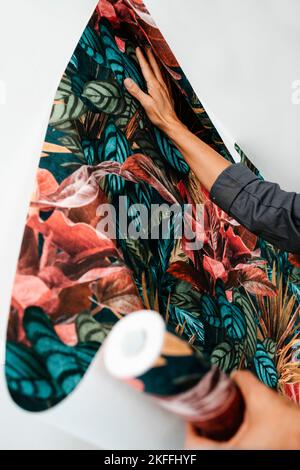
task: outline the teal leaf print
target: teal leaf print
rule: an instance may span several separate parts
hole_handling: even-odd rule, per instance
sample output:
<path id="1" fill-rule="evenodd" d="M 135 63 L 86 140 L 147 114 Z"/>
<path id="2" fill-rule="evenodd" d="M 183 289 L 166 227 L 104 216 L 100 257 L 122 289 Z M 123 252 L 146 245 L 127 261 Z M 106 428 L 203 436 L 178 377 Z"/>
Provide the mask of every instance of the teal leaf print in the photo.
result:
<path id="1" fill-rule="evenodd" d="M 120 51 L 111 32 L 107 22 L 103 21 L 100 26 L 100 35 L 105 52 L 106 60 L 114 74 L 119 84 L 123 87 L 124 79 L 127 78 L 131 78 L 142 88 L 144 88 L 144 82 L 140 74 L 137 69 L 136 64 L 132 62 L 128 56 Z"/>
<path id="2" fill-rule="evenodd" d="M 223 289 L 220 284 L 216 286 L 217 301 L 219 306 L 223 325 L 225 329 L 227 335 L 230 339 L 237 340 L 241 340 L 245 338 L 246 334 L 246 323 L 245 316 L 243 312 L 239 307 L 239 306 L 229 302 L 226 297 L 225 293 Z"/>
<path id="3" fill-rule="evenodd" d="M 201 311 L 203 315 L 203 318 L 212 326 L 216 328 L 220 328 L 222 325 L 222 321 L 220 317 L 220 314 L 218 305 L 214 299 L 210 296 L 204 293 L 201 297 Z"/>
<path id="4" fill-rule="evenodd" d="M 236 304 L 240 309 L 244 313 L 246 322 L 246 330 L 247 332 L 245 340 L 245 352 L 249 360 L 251 360 L 255 353 L 257 345 L 257 322 L 256 313 L 253 308 L 246 296 L 241 295 L 239 291 L 235 290 L 233 294 L 233 298 L 234 304 Z"/>
<path id="5" fill-rule="evenodd" d="M 159 129 L 155 128 L 154 132 L 159 149 L 161 153 L 171 166 L 176 170 L 186 175 L 189 171 L 189 168 L 183 157 L 180 152 L 177 148 Z"/>
<path id="6" fill-rule="evenodd" d="M 25 331 L 34 351 L 40 358 L 52 379 L 57 385 L 62 395 L 66 396 L 76 387 L 95 355 L 99 347 L 98 343 L 82 344 L 73 347 L 65 345 L 59 338 L 53 328 L 51 320 L 44 313 L 42 309 L 35 307 L 31 307 L 26 309 L 23 322 Z"/>
<path id="7" fill-rule="evenodd" d="M 264 344 L 259 341 L 257 345 L 257 349 L 254 358 L 254 367 L 257 375 L 260 380 L 264 383 L 271 388 L 276 388 L 278 380 L 278 375 L 274 363 L 269 355 L 266 350 Z"/>
<path id="8" fill-rule="evenodd" d="M 116 161 L 120 163 L 124 163 L 127 158 L 131 153 L 131 150 L 128 142 L 122 131 L 119 130 L 111 120 L 106 127 L 104 133 L 103 138 L 98 150 L 98 157 L 100 161 Z M 125 187 L 125 183 L 124 179 L 117 175 L 109 175 L 106 177 L 108 186 L 108 190 L 115 194 L 119 194 L 123 191 Z"/>
<path id="9" fill-rule="evenodd" d="M 37 354 L 31 349 L 21 344 L 17 344 L 9 342 L 7 343 L 6 358 L 6 375 L 10 391 L 13 396 L 21 397 L 32 398 L 41 403 L 41 410 L 45 407 L 46 402 L 52 403 L 62 397 L 55 388 L 51 381 L 51 376 Z"/>
<path id="10" fill-rule="evenodd" d="M 99 38 L 93 29 L 89 26 L 87 26 L 79 42 L 79 44 L 89 57 L 95 61 L 98 65 L 102 65 L 106 62 L 102 51 L 102 47 L 101 42 Z"/>
<path id="11" fill-rule="evenodd" d="M 202 343 L 204 342 L 204 326 L 199 317 L 194 314 L 194 315 L 187 311 L 181 309 L 175 306 L 170 305 L 170 318 L 175 324 L 180 326 L 180 330 L 182 330 L 189 339 L 193 338 L 193 340 Z"/>

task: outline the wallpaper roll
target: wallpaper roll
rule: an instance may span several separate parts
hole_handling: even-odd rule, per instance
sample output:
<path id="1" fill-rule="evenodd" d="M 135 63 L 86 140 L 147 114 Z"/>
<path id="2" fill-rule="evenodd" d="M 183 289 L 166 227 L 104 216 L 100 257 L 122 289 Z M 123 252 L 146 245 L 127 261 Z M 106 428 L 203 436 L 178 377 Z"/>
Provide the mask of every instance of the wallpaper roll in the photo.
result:
<path id="1" fill-rule="evenodd" d="M 196 354 L 188 344 L 166 330 L 164 323 L 159 313 L 145 310 L 132 313 L 118 323 L 109 334 L 103 346 L 103 353 L 104 363 L 107 369 L 113 376 L 126 381 L 135 388 L 150 394 L 162 407 L 191 423 L 203 434 L 218 440 L 226 440 L 233 436 L 241 424 L 243 417 L 244 406 L 242 397 L 238 389 L 225 374 L 215 367 L 210 365 L 200 354 Z"/>

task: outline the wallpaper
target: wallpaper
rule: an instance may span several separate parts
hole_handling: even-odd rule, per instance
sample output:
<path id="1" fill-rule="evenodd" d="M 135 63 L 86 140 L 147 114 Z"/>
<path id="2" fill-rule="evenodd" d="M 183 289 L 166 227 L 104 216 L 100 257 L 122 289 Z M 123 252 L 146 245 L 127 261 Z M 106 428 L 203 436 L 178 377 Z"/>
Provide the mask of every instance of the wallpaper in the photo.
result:
<path id="1" fill-rule="evenodd" d="M 124 87 L 124 78 L 131 77 L 143 90 L 147 90 L 135 53 L 136 46 L 151 47 L 161 66 L 180 118 L 195 134 L 229 160 L 233 160 L 155 23 L 140 0 L 100 0 L 69 62 L 56 93 L 29 208 L 13 291 L 6 346 L 6 379 L 11 396 L 23 409 L 38 411 L 52 407 L 72 392 L 82 378 L 114 324 L 124 316 L 142 308 L 154 309 L 162 315 L 169 331 L 181 337 L 206 364 L 214 365 L 227 373 L 238 368 L 250 369 L 267 385 L 299 402 L 300 360 L 299 337 L 300 257 L 282 252 L 252 234 L 213 204 L 188 167 L 179 151 L 165 135 L 151 124 L 142 108 Z M 175 388 L 172 381 L 154 379 L 164 371 L 158 366 L 142 386 L 158 395 L 170 395 Z M 188 372 L 174 360 L 176 381 Z M 236 146 L 242 161 L 259 174 L 240 148 Z M 183 218 L 193 237 L 177 230 Z M 170 206 L 182 209 L 183 216 L 167 212 Z M 145 214 L 148 224 L 141 224 L 141 212 Z M 159 213 L 151 211 L 153 207 L 164 206 Z M 202 215 L 200 222 L 196 211 L 200 206 Z"/>

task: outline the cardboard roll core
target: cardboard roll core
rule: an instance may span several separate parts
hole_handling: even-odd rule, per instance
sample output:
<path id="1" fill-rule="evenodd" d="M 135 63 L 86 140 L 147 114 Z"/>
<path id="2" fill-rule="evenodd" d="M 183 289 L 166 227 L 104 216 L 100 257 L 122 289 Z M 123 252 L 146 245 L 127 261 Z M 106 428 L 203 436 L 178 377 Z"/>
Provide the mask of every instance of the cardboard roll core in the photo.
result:
<path id="1" fill-rule="evenodd" d="M 148 310 L 142 310 L 129 314 L 117 323 L 108 336 L 103 347 L 103 352 L 104 364 L 108 372 L 113 376 L 119 378 L 132 378 L 141 375 L 151 368 L 160 355 L 164 341 L 165 329 L 165 325 L 163 320 L 157 312 Z"/>

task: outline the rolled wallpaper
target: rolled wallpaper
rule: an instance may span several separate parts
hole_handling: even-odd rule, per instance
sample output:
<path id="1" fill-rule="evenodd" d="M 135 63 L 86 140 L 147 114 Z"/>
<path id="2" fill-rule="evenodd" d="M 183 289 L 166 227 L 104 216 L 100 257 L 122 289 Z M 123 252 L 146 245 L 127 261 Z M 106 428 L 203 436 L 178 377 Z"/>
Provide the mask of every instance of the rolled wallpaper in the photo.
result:
<path id="1" fill-rule="evenodd" d="M 197 359 L 193 366 L 198 381 L 204 371 L 217 382 L 236 368 L 248 368 L 265 384 L 295 399 L 300 380 L 298 331 L 300 288 L 300 258 L 280 251 L 252 234 L 212 203 L 193 175 L 179 151 L 163 133 L 152 125 L 140 105 L 124 88 L 124 78 L 131 77 L 146 92 L 146 86 L 135 53 L 136 46 L 151 47 L 160 65 L 180 119 L 199 137 L 229 160 L 233 160 L 167 44 L 141 0 L 100 0 L 98 5 L 73 54 L 57 90 L 45 139 L 26 223 L 13 291 L 6 346 L 6 379 L 11 396 L 19 406 L 31 411 L 45 410 L 57 404 L 75 389 L 110 331 L 119 320 L 135 311 L 146 309 L 159 312 L 171 334 L 180 338 Z M 146 390 L 157 395 L 173 395 L 166 385 L 173 387 L 162 364 L 159 383 L 147 374 Z M 188 371 L 189 365 L 176 356 L 172 359 L 179 379 Z M 191 235 L 178 233 L 179 211 Z M 237 145 L 242 161 L 259 174 Z M 141 213 L 151 214 L 149 224 L 141 223 Z M 178 215 L 167 216 L 169 207 L 179 209 Z M 219 394 L 214 394 L 214 406 L 218 409 Z M 153 206 L 161 208 L 160 212 L 151 213 Z M 202 215 L 199 222 L 197 211 L 200 206 Z"/>
<path id="2" fill-rule="evenodd" d="M 136 312 L 128 315 L 114 327 L 103 345 L 103 353 L 104 363 L 107 369 L 113 376 L 126 381 L 137 390 L 150 394 L 160 406 L 193 424 L 201 433 L 219 440 L 226 440 L 234 435 L 243 420 L 244 403 L 239 390 L 229 378 L 215 366 L 211 366 L 200 354 L 193 350 L 189 344 L 166 330 L 164 321 L 158 313 L 147 310 Z"/>

